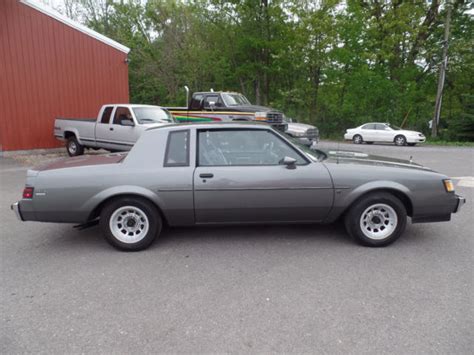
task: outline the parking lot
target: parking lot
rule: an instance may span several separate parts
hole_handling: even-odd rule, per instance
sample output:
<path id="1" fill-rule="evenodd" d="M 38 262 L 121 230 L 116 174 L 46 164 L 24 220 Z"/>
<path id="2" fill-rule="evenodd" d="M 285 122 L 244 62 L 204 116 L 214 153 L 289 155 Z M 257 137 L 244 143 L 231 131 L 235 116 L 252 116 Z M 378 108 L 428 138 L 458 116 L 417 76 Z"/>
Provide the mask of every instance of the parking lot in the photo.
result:
<path id="1" fill-rule="evenodd" d="M 320 147 L 332 149 L 353 149 L 412 160 L 456 178 L 456 191 L 468 200 L 462 211 L 446 223 L 408 225 L 405 235 L 393 245 L 379 250 L 358 246 L 348 238 L 342 225 L 329 225 L 182 228 L 170 229 L 149 249 L 138 253 L 119 253 L 104 241 L 97 227 L 79 231 L 67 225 L 18 222 L 10 209 L 10 204 L 19 198 L 24 185 L 26 169 L 34 162 L 27 159 L 0 158 L 0 184 L 1 316 L 0 353 L 29 352 L 64 353 L 103 352 L 109 353 L 210 352 L 267 353 L 271 352 L 368 353 L 471 353 L 474 346 L 473 287 L 473 249 L 474 149 L 436 146 L 398 147 L 390 145 L 355 145 L 323 142 Z"/>

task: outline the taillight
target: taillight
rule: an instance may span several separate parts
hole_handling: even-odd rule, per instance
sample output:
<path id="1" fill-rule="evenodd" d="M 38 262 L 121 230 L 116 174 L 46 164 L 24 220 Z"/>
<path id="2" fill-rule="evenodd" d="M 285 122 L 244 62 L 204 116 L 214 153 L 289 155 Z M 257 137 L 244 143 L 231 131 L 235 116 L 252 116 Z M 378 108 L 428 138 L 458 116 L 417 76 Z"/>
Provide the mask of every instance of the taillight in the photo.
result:
<path id="1" fill-rule="evenodd" d="M 32 199 L 33 197 L 34 188 L 32 187 L 25 187 L 23 191 L 23 199 Z"/>

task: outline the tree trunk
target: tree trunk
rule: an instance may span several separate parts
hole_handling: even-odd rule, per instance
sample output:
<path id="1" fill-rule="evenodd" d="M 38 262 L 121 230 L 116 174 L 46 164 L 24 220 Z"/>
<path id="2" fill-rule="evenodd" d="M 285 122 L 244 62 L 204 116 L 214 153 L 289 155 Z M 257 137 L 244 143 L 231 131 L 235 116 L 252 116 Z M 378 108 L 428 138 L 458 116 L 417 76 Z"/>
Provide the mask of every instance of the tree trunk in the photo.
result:
<path id="1" fill-rule="evenodd" d="M 313 67 L 315 66 L 311 66 L 310 69 L 311 82 L 312 88 L 311 92 L 309 116 L 310 116 L 310 121 L 313 122 L 316 120 L 317 114 L 318 92 L 319 90 L 320 81 L 321 67 L 319 66 Z"/>
<path id="2" fill-rule="evenodd" d="M 447 7 L 447 11 L 445 23 L 444 40 L 442 63 L 441 62 L 439 76 L 437 93 L 436 97 L 434 114 L 432 122 L 432 138 L 437 137 L 441 109 L 442 103 L 442 97 L 444 86 L 445 76 L 448 60 L 447 54 L 448 50 L 449 40 L 450 22 L 451 18 L 451 5 L 448 0 Z"/>

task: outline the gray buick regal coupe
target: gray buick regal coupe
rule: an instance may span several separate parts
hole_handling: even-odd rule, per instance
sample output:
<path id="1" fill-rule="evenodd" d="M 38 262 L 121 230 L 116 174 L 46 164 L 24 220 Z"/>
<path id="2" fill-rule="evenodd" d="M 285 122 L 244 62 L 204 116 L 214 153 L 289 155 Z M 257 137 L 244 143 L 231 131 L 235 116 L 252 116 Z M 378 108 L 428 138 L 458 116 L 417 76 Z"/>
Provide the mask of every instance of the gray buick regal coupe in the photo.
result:
<path id="1" fill-rule="evenodd" d="M 268 126 L 243 122 L 239 123 L 172 125 L 150 129 L 144 133 L 129 153 L 87 156 L 66 159 L 28 172 L 22 199 L 11 206 L 20 220 L 79 224 L 84 227 L 99 223 L 105 237 L 110 244 L 121 250 L 139 250 L 147 248 L 161 232 L 163 226 L 187 226 L 216 224 L 327 223 L 343 221 L 348 233 L 357 241 L 365 246 L 378 247 L 388 245 L 400 237 L 410 216 L 412 223 L 449 221 L 452 213 L 457 213 L 466 200 L 455 194 L 452 181 L 446 176 L 409 161 L 367 155 L 359 152 L 326 152 L 310 149 Z"/>

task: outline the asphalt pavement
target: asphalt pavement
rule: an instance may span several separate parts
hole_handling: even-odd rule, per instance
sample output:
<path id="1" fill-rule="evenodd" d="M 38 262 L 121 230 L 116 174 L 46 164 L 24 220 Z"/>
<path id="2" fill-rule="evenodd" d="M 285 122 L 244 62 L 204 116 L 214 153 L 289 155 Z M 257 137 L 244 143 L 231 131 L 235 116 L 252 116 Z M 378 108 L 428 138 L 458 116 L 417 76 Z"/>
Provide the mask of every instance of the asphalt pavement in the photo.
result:
<path id="1" fill-rule="evenodd" d="M 97 226 L 80 232 L 70 225 L 18 222 L 10 209 L 10 204 L 19 199 L 25 180 L 26 166 L 8 158 L 0 158 L 0 249 L 1 319 L 0 350 L 2 354 L 25 353 L 258 353 L 399 353 L 406 354 L 439 353 L 472 354 L 474 347 L 473 287 L 474 189 L 474 149 L 449 147 L 397 147 L 389 145 L 354 145 L 323 142 L 321 146 L 331 149 L 352 149 L 413 160 L 454 177 L 457 191 L 469 200 L 462 210 L 450 222 L 408 225 L 405 235 L 394 244 L 386 248 L 372 249 L 356 245 L 347 236 L 342 225 L 179 228 L 167 230 L 150 249 L 136 253 L 117 252 L 104 241 Z"/>

